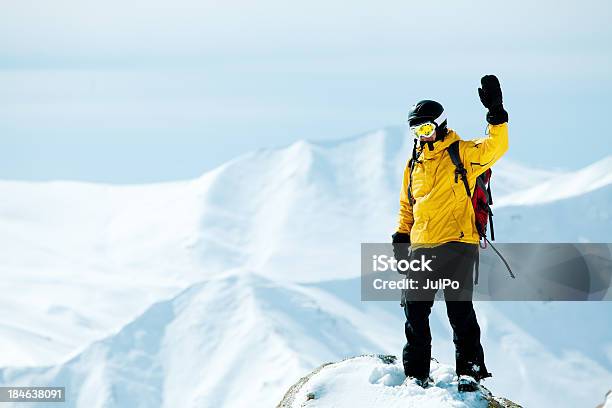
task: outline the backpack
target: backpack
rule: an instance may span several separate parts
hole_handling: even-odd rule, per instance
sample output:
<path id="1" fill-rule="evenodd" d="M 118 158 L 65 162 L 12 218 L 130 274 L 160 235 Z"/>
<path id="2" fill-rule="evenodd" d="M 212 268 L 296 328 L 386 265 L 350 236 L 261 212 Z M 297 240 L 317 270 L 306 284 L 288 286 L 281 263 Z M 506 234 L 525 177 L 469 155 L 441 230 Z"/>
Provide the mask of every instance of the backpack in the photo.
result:
<path id="1" fill-rule="evenodd" d="M 459 141 L 454 141 L 447 149 L 450 157 L 455 167 L 455 184 L 460 176 L 467 194 L 471 199 L 474 210 L 476 228 L 479 234 L 481 241 L 485 244 L 480 247 L 485 249 L 488 243 L 504 263 L 511 277 L 516 278 L 507 262 L 501 254 L 487 238 L 487 223 L 491 228 L 491 240 L 495 240 L 493 224 L 493 214 L 490 207 L 493 203 L 491 192 L 491 180 L 492 170 L 488 169 L 483 173 L 477 177 L 473 193 L 471 194 L 467 177 L 467 172 L 460 158 L 459 151 Z M 476 271 L 475 284 L 478 284 L 478 260 L 476 260 Z"/>
<path id="2" fill-rule="evenodd" d="M 455 141 L 447 149 L 450 157 L 456 168 L 455 173 L 455 183 L 459 182 L 457 177 L 461 177 L 466 190 L 467 195 L 471 198 L 474 211 L 476 228 L 481 239 L 484 243 L 483 249 L 486 248 L 487 239 L 487 222 L 491 227 L 491 240 L 495 240 L 494 236 L 493 219 L 493 214 L 490 206 L 493 204 L 490 185 L 492 170 L 488 169 L 483 173 L 477 177 L 473 194 L 471 194 L 467 178 L 467 172 L 459 156 L 459 141 Z"/>

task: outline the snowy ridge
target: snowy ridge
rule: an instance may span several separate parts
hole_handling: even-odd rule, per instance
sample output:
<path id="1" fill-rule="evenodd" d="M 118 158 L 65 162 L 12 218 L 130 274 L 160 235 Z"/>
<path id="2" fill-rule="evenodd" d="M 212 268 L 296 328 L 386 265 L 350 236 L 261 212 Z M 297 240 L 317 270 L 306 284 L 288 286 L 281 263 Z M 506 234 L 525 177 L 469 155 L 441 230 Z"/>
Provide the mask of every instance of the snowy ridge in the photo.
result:
<path id="1" fill-rule="evenodd" d="M 557 175 L 530 188 L 512 193 L 504 196 L 494 204 L 499 208 L 506 206 L 529 205 L 539 205 L 582 195 L 609 186 L 612 182 L 612 155 L 576 172 Z"/>

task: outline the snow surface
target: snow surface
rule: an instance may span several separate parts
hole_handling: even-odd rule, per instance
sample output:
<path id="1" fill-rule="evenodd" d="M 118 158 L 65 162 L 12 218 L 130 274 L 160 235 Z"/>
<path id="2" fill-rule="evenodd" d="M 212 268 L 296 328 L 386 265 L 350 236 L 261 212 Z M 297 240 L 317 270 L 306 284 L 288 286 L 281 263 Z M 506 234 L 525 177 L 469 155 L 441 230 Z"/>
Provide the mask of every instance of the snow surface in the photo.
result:
<path id="1" fill-rule="evenodd" d="M 378 358 L 365 356 L 340 362 L 326 367 L 314 375 L 309 380 L 296 395 L 292 408 L 342 407 L 351 408 L 367 407 L 410 408 L 485 408 L 489 405 L 480 392 L 468 393 L 458 393 L 457 388 L 457 380 L 453 367 L 432 361 L 431 376 L 434 386 L 424 389 L 409 381 L 405 382 L 406 378 L 400 361 L 394 364 L 385 364 Z"/>
<path id="2" fill-rule="evenodd" d="M 302 141 L 283 149 L 259 151 L 236 159 L 193 181 L 133 186 L 120 186 L 65 182 L 35 183 L 0 181 L 0 291 L 0 367 L 0 385 L 67 383 L 71 398 L 66 406 L 133 406 L 144 389 L 150 394 L 150 406 L 199 406 L 273 406 L 295 380 L 322 363 L 366 353 L 399 354 L 403 341 L 403 313 L 396 303 L 365 303 L 359 301 L 359 242 L 386 242 L 395 228 L 399 182 L 412 145 L 402 133 L 382 130 L 339 142 L 317 144 Z M 487 384 L 495 393 L 531 406 L 595 406 L 612 384 L 612 330 L 609 325 L 610 303 L 507 303 L 477 304 L 488 364 L 495 377 Z M 612 218 L 610 214 L 612 161 L 608 158 L 575 173 L 537 170 L 504 160 L 494 167 L 495 230 L 500 241 L 574 241 L 611 242 Z M 444 362 L 453 362 L 453 348 L 443 303 L 433 308 L 434 355 Z M 536 190 L 545 193 L 546 199 L 524 205 Z"/>
<path id="3" fill-rule="evenodd" d="M 612 392 L 609 392 L 605 401 L 603 408 L 612 408 Z"/>

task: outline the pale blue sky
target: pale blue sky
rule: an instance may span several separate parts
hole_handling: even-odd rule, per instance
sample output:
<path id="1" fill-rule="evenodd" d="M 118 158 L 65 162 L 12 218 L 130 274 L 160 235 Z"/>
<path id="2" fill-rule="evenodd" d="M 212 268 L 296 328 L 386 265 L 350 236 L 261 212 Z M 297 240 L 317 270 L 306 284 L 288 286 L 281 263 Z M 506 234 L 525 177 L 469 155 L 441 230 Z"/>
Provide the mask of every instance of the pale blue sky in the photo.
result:
<path id="1" fill-rule="evenodd" d="M 282 1 L 112 0 L 101 2 L 62 0 L 51 2 L 23 0 L 3 2 L 0 17 L 0 179 L 71 179 L 126 183 L 192 178 L 237 155 L 258 148 L 284 145 L 299 139 L 321 140 L 342 138 L 378 128 L 403 125 L 409 105 L 422 98 L 434 98 L 446 105 L 450 125 L 466 138 L 480 135 L 484 128 L 484 111 L 475 93 L 481 74 L 499 74 L 511 119 L 511 158 L 542 167 L 578 168 L 612 153 L 612 135 L 608 134 L 612 89 L 612 6 L 609 1 L 471 2 L 441 1 Z"/>

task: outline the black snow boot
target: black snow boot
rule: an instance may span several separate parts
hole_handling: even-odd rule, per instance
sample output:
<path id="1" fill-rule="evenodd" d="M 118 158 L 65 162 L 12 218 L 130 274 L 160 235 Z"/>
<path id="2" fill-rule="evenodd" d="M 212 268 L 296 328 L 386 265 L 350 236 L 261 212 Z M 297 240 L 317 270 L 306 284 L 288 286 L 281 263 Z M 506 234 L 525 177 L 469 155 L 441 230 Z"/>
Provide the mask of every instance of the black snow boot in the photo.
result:
<path id="1" fill-rule="evenodd" d="M 425 389 L 430 387 L 433 386 L 433 380 L 431 377 L 423 378 L 409 377 L 411 376 L 407 377 L 404 383 L 404 384 L 413 383 L 419 386 L 420 387 Z"/>
<path id="2" fill-rule="evenodd" d="M 458 381 L 458 392 L 474 392 L 480 389 L 478 380 L 471 376 L 465 375 L 460 375 Z"/>

